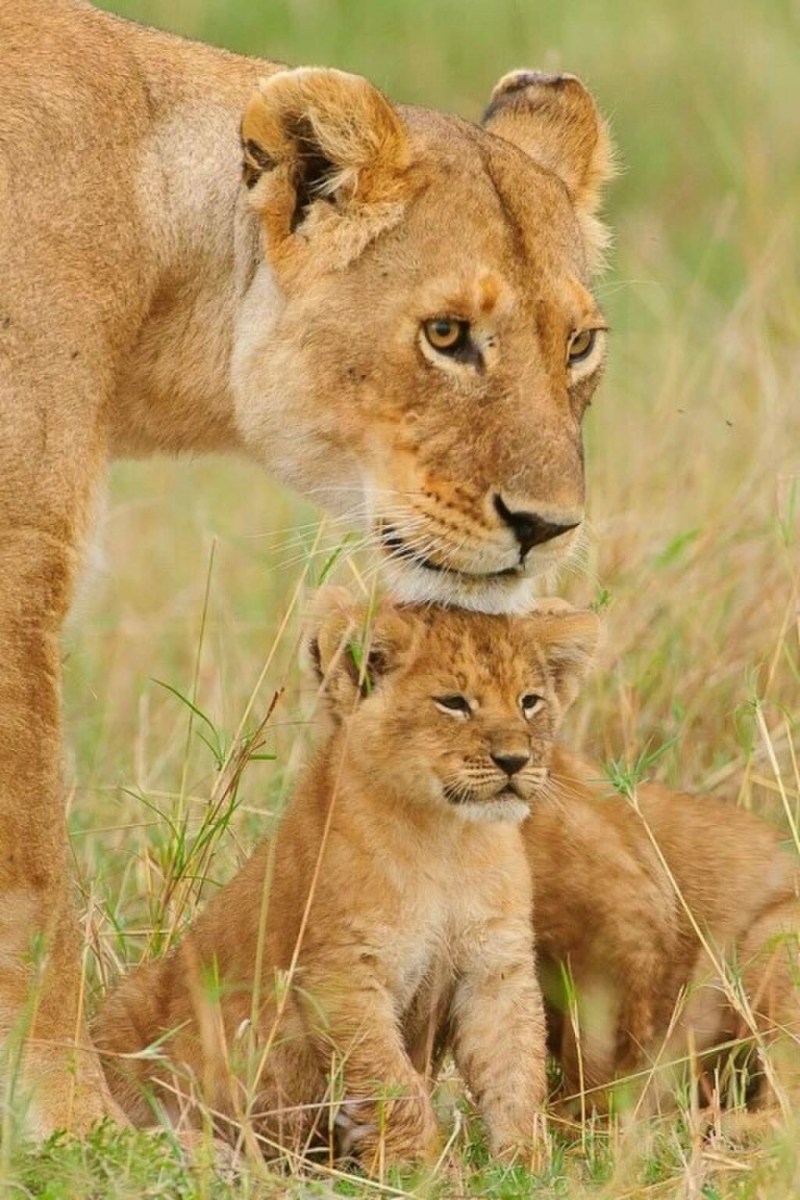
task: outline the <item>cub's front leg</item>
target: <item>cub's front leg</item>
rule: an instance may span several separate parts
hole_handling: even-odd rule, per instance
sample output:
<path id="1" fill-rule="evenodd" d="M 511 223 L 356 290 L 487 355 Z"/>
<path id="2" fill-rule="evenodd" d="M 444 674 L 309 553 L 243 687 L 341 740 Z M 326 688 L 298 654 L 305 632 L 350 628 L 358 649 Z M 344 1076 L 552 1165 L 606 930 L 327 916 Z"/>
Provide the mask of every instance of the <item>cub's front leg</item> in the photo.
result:
<path id="1" fill-rule="evenodd" d="M 507 1156 L 516 1153 L 529 1158 L 536 1148 L 539 1119 L 546 1097 L 546 1038 L 543 1002 L 536 975 L 531 930 L 527 914 L 522 915 L 511 928 L 505 919 L 488 922 L 456 988 L 452 1007 L 453 1054 L 487 1126 L 491 1154 Z"/>
<path id="2" fill-rule="evenodd" d="M 341 1075 L 338 1091 L 343 1098 L 342 1111 L 348 1148 L 354 1149 L 365 1171 L 377 1176 L 387 1164 L 429 1161 L 439 1148 L 437 1124 L 425 1081 L 413 1066 L 404 1045 L 394 998 L 386 987 L 362 964 L 342 964 L 341 957 L 334 971 L 305 976 L 302 987 L 307 999 L 305 1013 L 320 1053 L 329 1070 L 332 1062 Z"/>

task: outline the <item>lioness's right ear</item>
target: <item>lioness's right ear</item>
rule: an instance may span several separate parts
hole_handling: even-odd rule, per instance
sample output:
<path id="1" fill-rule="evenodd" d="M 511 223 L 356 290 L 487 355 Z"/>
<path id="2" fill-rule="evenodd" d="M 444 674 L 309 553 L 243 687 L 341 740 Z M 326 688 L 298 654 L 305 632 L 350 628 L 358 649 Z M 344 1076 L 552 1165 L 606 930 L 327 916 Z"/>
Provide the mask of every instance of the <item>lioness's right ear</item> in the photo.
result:
<path id="1" fill-rule="evenodd" d="M 590 265 L 598 266 L 609 235 L 597 218 L 604 184 L 615 174 L 613 148 L 608 128 L 587 88 L 574 74 L 550 75 L 532 70 L 517 70 L 506 75 L 495 85 L 482 122 L 488 131 L 516 145 L 542 166 L 560 178 L 566 187 L 580 223 Z"/>
<path id="2" fill-rule="evenodd" d="M 398 205 L 404 192 L 403 176 L 411 161 L 408 140 L 398 114 L 382 94 L 364 78 L 333 69 L 301 68 L 280 71 L 262 80 L 244 112 L 241 128 L 245 182 L 253 193 L 253 206 L 260 211 L 269 240 L 276 246 L 303 225 L 315 206 L 325 202 L 317 215 L 350 217 L 350 228 L 337 230 L 348 250 L 357 243 L 364 243 L 400 216 Z M 266 172 L 273 176 L 268 190 L 259 192 Z M 359 220 L 357 239 L 351 222 Z"/>
<path id="3" fill-rule="evenodd" d="M 315 598 L 307 638 L 307 654 L 321 693 L 326 699 L 329 709 L 337 719 L 347 716 L 397 663 L 404 649 L 410 644 L 413 634 L 413 622 L 406 618 L 386 600 L 373 612 L 367 604 L 355 600 L 345 588 L 329 586 L 319 590 Z"/>

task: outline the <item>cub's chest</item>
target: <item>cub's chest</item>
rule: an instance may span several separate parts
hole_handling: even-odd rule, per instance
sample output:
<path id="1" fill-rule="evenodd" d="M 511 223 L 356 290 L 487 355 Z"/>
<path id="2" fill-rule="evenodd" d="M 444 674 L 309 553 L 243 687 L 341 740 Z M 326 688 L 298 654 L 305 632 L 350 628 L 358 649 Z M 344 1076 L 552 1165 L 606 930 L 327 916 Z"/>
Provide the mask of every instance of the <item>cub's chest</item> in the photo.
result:
<path id="1" fill-rule="evenodd" d="M 454 870 L 436 879 L 429 876 L 425 885 L 407 889 L 397 908 L 397 919 L 385 925 L 378 935 L 379 955 L 386 973 L 386 982 L 395 996 L 399 1012 L 405 1012 L 422 989 L 441 989 L 483 955 L 501 927 L 529 921 L 529 908 L 525 900 L 525 890 L 516 896 L 513 884 L 514 873 L 501 864 L 485 867 L 484 871 L 469 869 Z"/>

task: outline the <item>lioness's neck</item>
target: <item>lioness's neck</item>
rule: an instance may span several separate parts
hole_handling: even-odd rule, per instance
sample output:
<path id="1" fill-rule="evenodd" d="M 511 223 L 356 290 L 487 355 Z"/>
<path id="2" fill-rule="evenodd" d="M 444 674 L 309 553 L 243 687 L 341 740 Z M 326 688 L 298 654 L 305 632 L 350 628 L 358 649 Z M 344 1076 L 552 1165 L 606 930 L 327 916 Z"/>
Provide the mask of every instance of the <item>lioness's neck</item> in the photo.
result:
<path id="1" fill-rule="evenodd" d="M 242 57 L 115 20 L 112 28 L 133 60 L 134 81 L 146 95 L 148 114 L 136 152 L 132 186 L 150 272 L 148 310 L 120 380 L 112 436 L 114 454 L 140 456 L 160 452 L 244 450 L 235 423 L 230 384 L 230 359 L 237 311 L 258 263 L 258 230 L 241 184 L 241 150 L 239 140 L 240 116 L 258 78 L 277 70 L 276 64 Z"/>

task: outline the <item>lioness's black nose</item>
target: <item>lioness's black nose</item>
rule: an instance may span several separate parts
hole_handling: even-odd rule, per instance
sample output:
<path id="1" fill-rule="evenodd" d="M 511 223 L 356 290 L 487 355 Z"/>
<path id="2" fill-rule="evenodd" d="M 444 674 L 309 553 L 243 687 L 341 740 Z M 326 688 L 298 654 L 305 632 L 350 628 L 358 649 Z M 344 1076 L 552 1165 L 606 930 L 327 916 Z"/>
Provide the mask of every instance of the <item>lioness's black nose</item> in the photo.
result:
<path id="1" fill-rule="evenodd" d="M 529 761 L 530 756 L 525 754 L 496 755 L 492 754 L 491 756 L 494 763 L 505 772 L 508 776 L 512 776 L 516 774 L 526 766 Z"/>
<path id="2" fill-rule="evenodd" d="M 580 522 L 564 523 L 550 522 L 533 512 L 523 511 L 514 511 L 508 508 L 500 495 L 496 494 L 494 498 L 494 506 L 499 516 L 512 530 L 520 546 L 521 557 L 524 558 L 532 547 L 548 541 L 577 527 Z"/>

